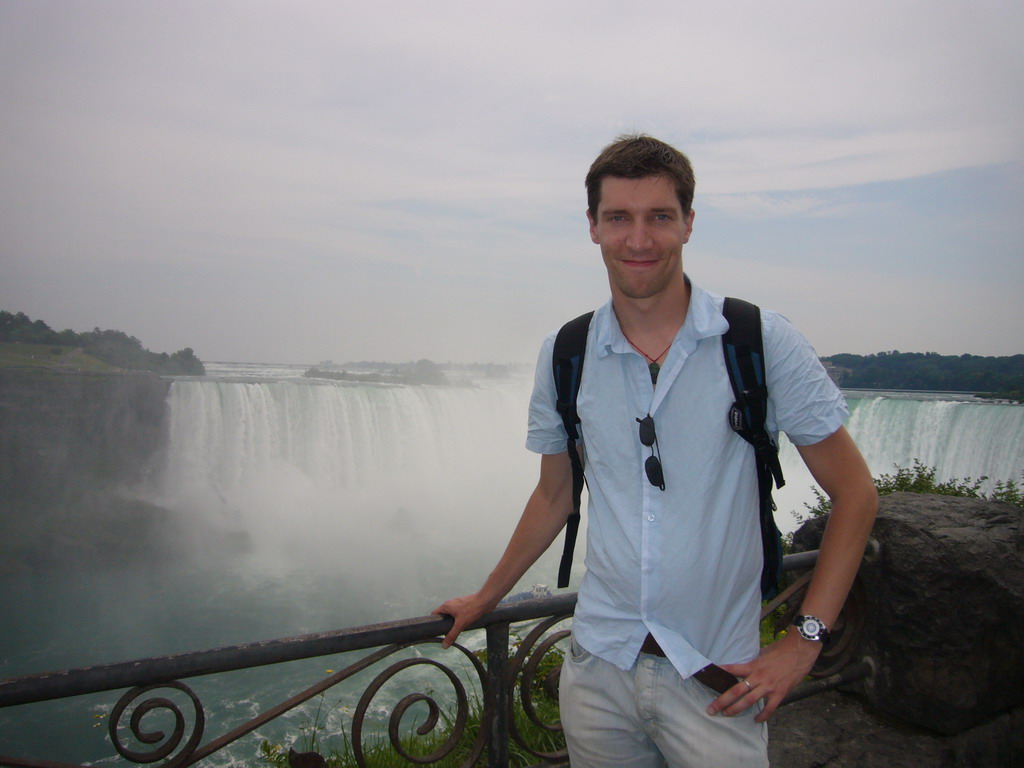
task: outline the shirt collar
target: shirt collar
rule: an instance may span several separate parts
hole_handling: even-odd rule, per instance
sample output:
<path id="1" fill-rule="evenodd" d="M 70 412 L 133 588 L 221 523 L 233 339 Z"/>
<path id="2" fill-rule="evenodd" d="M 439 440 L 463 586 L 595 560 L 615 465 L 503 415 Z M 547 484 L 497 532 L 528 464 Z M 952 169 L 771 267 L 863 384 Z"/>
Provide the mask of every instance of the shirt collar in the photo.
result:
<path id="1" fill-rule="evenodd" d="M 685 320 L 672 345 L 681 342 L 686 352 L 691 352 L 700 340 L 710 337 L 723 335 L 728 328 L 728 323 L 722 313 L 723 298 L 706 291 L 686 277 L 691 289 L 690 301 Z M 632 352 L 632 348 L 622 332 L 612 306 L 612 301 L 610 300 L 595 312 L 594 330 L 596 331 L 594 350 L 600 358 L 613 352 L 623 354 Z"/>

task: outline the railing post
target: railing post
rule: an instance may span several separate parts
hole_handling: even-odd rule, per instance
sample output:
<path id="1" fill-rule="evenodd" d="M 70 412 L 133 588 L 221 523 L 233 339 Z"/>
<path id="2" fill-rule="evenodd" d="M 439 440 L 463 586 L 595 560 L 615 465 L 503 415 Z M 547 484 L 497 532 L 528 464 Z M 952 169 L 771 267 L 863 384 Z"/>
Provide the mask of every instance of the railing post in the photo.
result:
<path id="1" fill-rule="evenodd" d="M 486 630 L 487 642 L 487 677 L 491 718 L 487 726 L 489 730 L 487 742 L 488 746 L 488 768 L 507 768 L 509 761 L 509 719 L 511 715 L 509 705 L 509 686 L 513 684 L 506 676 L 508 666 L 509 624 L 504 622 L 488 626 Z"/>

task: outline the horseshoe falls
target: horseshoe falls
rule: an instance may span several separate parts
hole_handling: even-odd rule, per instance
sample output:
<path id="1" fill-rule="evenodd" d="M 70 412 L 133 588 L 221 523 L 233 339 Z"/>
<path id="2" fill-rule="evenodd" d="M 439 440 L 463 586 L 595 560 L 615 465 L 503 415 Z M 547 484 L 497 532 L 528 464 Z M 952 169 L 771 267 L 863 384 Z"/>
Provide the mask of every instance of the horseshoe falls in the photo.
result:
<path id="1" fill-rule="evenodd" d="M 297 378 L 264 381 L 217 379 L 175 381 L 169 392 L 169 438 L 153 500 L 186 518 L 234 532 L 257 557 L 261 567 L 343 568 L 355 579 L 371 565 L 386 562 L 416 578 L 428 574 L 437 582 L 445 572 L 468 590 L 494 564 L 536 480 L 538 459 L 523 448 L 530 378 L 522 376 L 448 387 L 358 384 Z M 850 391 L 848 427 L 875 476 L 918 461 L 935 468 L 939 479 L 988 477 L 986 491 L 998 480 L 1020 480 L 1024 462 L 1024 407 L 992 403 L 967 396 Z M 787 485 L 776 493 L 778 525 L 787 532 L 796 526 L 795 513 L 814 503 L 813 481 L 792 445 L 782 438 L 782 456 Z M 531 577 L 544 583 L 553 580 L 538 564 Z"/>
<path id="2" fill-rule="evenodd" d="M 459 588 L 445 576 L 465 575 L 464 585 L 490 567 L 501 552 L 537 475 L 539 460 L 523 448 L 529 382 L 522 379 L 484 380 L 463 386 L 421 386 L 366 384 L 296 378 L 268 382 L 175 381 L 169 392 L 169 430 L 166 454 L 154 493 L 158 503 L 201 526 L 212 525 L 233 534 L 262 570 L 290 571 L 298 565 L 316 572 L 341 573 L 365 590 L 380 591 L 382 601 L 417 606 L 395 596 L 394 580 L 402 575 L 442 598 L 445 588 Z"/>
<path id="3" fill-rule="evenodd" d="M 1019 479 L 1024 463 L 1024 408 L 1014 406 L 940 399 L 913 400 L 889 396 L 849 399 L 852 407 L 848 427 L 858 440 L 873 469 L 889 469 L 895 462 L 907 467 L 915 458 L 928 466 L 934 466 L 940 479 L 969 476 L 975 479 L 987 474 L 994 480 Z"/>
<path id="4" fill-rule="evenodd" d="M 921 393 L 848 391 L 846 395 L 850 411 L 846 426 L 857 443 L 873 475 L 892 474 L 896 466 L 911 467 L 915 460 L 935 469 L 937 480 L 989 477 L 982 485 L 983 491 L 991 491 L 997 481 L 1020 480 L 1024 464 L 1024 406 L 989 402 L 968 396 Z M 804 512 L 804 505 L 816 503 L 809 489 L 814 482 L 791 443 L 783 438 L 781 448 L 786 486 L 776 493 L 778 524 L 783 531 L 792 530 L 796 525 L 785 513 L 791 510 Z"/>

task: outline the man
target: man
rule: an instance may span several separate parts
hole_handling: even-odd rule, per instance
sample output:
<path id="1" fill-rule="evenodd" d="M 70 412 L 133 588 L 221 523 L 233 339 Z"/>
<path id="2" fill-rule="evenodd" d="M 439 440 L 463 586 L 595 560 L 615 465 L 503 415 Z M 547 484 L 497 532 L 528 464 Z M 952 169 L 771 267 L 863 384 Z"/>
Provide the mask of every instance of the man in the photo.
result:
<path id="1" fill-rule="evenodd" d="M 591 240 L 600 246 L 611 289 L 611 301 L 595 313 L 590 328 L 578 405 L 589 494 L 586 573 L 581 586 L 560 687 L 561 715 L 573 766 L 767 766 L 767 721 L 789 690 L 809 673 L 826 635 L 807 640 L 796 627 L 764 650 L 758 648 L 761 556 L 757 482 L 751 447 L 730 429 L 726 417 L 733 398 L 723 360 L 721 337 L 729 325 L 721 313 L 722 299 L 706 293 L 683 274 L 682 251 L 693 230 L 693 173 L 687 157 L 668 145 L 647 136 L 627 136 L 607 147 L 593 164 L 586 179 Z M 858 568 L 878 503 L 869 470 L 842 424 L 847 412 L 842 395 L 826 376 L 811 346 L 779 314 L 761 312 L 769 399 L 768 429 L 785 431 L 834 506 L 802 610 L 813 638 L 815 622 L 827 628 L 835 621 Z M 530 409 L 528 448 L 541 454 L 540 477 L 500 562 L 477 593 L 447 601 L 434 611 L 455 619 L 444 645 L 497 604 L 558 535 L 572 509 L 572 474 L 551 373 L 553 333 L 542 348 Z M 717 665 L 736 676 L 714 690 L 700 681 Z M 644 464 L 651 455 L 660 457 L 664 481 L 645 475 Z M 642 440 L 636 423 L 649 415 L 655 429 Z"/>

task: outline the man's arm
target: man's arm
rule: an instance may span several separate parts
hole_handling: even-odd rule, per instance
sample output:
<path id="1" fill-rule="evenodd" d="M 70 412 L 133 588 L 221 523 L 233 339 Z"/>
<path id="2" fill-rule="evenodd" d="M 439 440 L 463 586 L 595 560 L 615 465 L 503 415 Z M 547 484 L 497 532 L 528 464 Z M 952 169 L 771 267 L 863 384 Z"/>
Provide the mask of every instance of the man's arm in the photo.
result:
<path id="1" fill-rule="evenodd" d="M 817 564 L 801 608 L 801 614 L 816 616 L 828 626 L 833 626 L 858 570 L 877 509 L 877 492 L 868 467 L 845 427 L 841 427 L 834 434 L 819 443 L 798 448 L 802 458 L 815 479 L 832 502 L 832 511 L 821 542 Z M 714 701 L 709 707 L 709 714 L 736 715 L 761 699 L 766 699 L 764 709 L 755 720 L 762 723 L 772 715 L 788 692 L 808 674 L 821 650 L 821 643 L 803 639 L 797 631 L 790 631 L 782 638 L 763 649 L 758 658 L 747 664 L 725 665 L 726 669 L 744 680 Z"/>
<path id="2" fill-rule="evenodd" d="M 478 592 L 446 601 L 431 613 L 450 615 L 454 620 L 453 626 L 442 642 L 442 647 L 447 648 L 453 643 L 462 630 L 496 607 L 498 603 L 514 586 L 530 567 L 547 549 L 564 526 L 573 509 L 572 492 L 572 472 L 568 452 L 541 456 L 540 478 L 500 561 Z"/>

